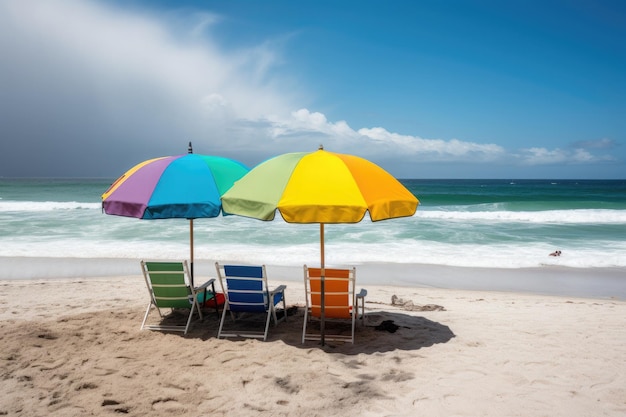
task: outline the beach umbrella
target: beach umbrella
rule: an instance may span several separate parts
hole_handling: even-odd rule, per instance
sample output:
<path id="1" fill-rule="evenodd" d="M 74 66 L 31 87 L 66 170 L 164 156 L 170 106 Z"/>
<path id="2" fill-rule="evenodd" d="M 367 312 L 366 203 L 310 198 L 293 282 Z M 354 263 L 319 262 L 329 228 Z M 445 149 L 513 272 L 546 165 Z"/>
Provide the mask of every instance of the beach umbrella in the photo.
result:
<path id="1" fill-rule="evenodd" d="M 359 223 L 368 211 L 372 221 L 410 216 L 414 214 L 419 203 L 417 198 L 395 178 L 381 167 L 361 157 L 325 151 L 321 145 L 319 150 L 312 152 L 289 153 L 274 157 L 258 165 L 238 181 L 222 197 L 223 212 L 269 221 L 274 219 L 277 210 L 287 223 L 320 223 L 320 251 L 322 304 L 321 325 L 321 340 L 324 345 L 324 273 L 325 263 L 324 240 L 324 224 Z"/>
<path id="2" fill-rule="evenodd" d="M 190 254 L 191 278 L 193 286 L 194 240 L 193 229 L 193 220 L 199 218 L 208 218 L 217 217 L 222 210 L 220 197 L 239 179 L 248 172 L 248 168 L 240 162 L 224 157 L 194 154 L 190 142 L 187 154 L 154 158 L 135 165 L 116 180 L 102 196 L 102 207 L 105 214 L 138 218 L 147 220 L 179 218 L 189 219 L 190 241 Z"/>

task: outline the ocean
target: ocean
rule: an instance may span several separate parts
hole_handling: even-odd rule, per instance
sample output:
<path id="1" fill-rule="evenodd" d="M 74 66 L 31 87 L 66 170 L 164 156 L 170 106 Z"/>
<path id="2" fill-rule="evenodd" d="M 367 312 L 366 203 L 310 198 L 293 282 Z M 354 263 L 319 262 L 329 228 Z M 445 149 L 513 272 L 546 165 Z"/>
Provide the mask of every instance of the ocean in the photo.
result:
<path id="1" fill-rule="evenodd" d="M 330 224 L 325 226 L 326 266 L 355 265 L 370 263 L 423 264 L 466 267 L 506 268 L 549 267 L 555 265 L 576 268 L 626 267 L 626 180 L 430 180 L 409 179 L 400 181 L 421 200 L 415 216 L 372 223 L 367 217 L 358 224 Z M 72 275 L 71 261 L 83 267 L 74 267 L 74 272 L 89 275 L 84 267 L 93 259 L 101 259 L 100 268 L 93 274 L 103 274 L 102 265 L 109 265 L 111 275 L 126 272 L 110 265 L 133 265 L 132 273 L 137 273 L 139 259 L 189 259 L 189 220 L 177 219 L 148 221 L 107 215 L 102 212 L 100 196 L 115 179 L 0 179 L 0 257 L 5 259 L 0 274 L 0 279 L 45 277 L 52 272 L 39 260 L 50 259 L 52 264 L 65 265 L 67 275 Z M 234 216 L 194 220 L 195 261 L 222 260 L 284 266 L 319 265 L 319 225 L 287 224 L 278 215 L 274 221 L 266 222 Z M 10 263 L 11 258 L 32 259 L 32 267 Z M 547 256 L 556 249 L 562 251 L 559 257 Z"/>

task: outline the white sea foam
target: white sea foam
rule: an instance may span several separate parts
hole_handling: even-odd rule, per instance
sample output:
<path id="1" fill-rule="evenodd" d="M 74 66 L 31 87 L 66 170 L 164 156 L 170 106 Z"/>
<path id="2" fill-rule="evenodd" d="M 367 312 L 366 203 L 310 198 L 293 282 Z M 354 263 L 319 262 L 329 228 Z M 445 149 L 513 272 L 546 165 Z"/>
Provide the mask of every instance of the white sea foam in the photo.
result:
<path id="1" fill-rule="evenodd" d="M 373 262 L 388 263 L 416 263 L 471 267 L 506 268 L 538 267 L 548 265 L 556 265 L 574 267 L 626 267 L 626 243 L 609 242 L 598 247 L 563 247 L 561 257 L 548 256 L 555 248 L 544 243 L 527 244 L 522 246 L 514 244 L 485 245 L 471 244 L 456 244 L 421 241 L 404 241 L 364 244 L 327 241 L 325 245 L 326 263 L 332 265 L 364 264 Z M 36 241 L 18 241 L 1 251 L 1 256 L 26 257 L 78 258 L 161 259 L 190 259 L 189 246 L 185 239 L 178 241 L 87 241 L 79 239 L 66 239 L 58 241 L 44 239 Z M 320 252 L 319 241 L 314 240 L 305 244 L 279 244 L 270 242 L 266 244 L 226 243 L 197 238 L 195 246 L 195 260 L 225 260 L 275 265 L 296 266 L 306 263 L 313 265 L 320 263 Z"/>
<path id="2" fill-rule="evenodd" d="M 23 201 L 0 201 L 0 212 L 42 212 L 60 210 L 91 209 L 101 209 L 101 203 L 91 203 L 71 201 L 70 202 L 48 201 L 43 202 Z"/>

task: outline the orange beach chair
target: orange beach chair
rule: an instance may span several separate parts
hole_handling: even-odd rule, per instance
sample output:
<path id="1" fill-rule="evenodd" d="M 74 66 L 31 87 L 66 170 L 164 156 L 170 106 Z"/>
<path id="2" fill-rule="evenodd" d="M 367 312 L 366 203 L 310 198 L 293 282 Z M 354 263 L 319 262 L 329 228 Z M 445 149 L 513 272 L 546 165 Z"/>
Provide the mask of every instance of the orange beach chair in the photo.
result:
<path id="1" fill-rule="evenodd" d="M 364 305 L 367 292 L 364 288 L 357 295 L 355 291 L 356 283 L 356 268 L 346 269 L 325 268 L 324 273 L 324 313 L 325 321 L 346 320 L 350 321 L 351 331 L 350 335 L 340 334 L 324 334 L 324 339 L 331 341 L 349 341 L 354 344 L 355 327 L 360 305 L 361 311 L 361 319 L 364 323 L 365 315 Z M 321 268 L 310 268 L 304 265 L 304 276 L 306 296 L 306 305 L 303 328 L 302 343 L 306 340 L 321 340 L 321 333 L 307 333 L 307 325 L 310 319 L 321 319 Z"/>

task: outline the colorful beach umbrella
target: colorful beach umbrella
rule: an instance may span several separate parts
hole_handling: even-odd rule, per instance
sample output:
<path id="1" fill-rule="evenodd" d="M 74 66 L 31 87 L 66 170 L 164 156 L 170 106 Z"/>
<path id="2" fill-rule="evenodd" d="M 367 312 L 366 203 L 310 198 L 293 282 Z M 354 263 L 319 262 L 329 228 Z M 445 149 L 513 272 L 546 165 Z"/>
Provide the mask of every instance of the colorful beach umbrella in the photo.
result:
<path id="1" fill-rule="evenodd" d="M 181 218 L 189 219 L 190 229 L 190 253 L 191 279 L 193 280 L 194 247 L 193 219 L 217 217 L 222 211 L 221 197 L 235 182 L 248 172 L 248 168 L 240 162 L 225 157 L 192 154 L 190 142 L 188 154 L 155 158 L 137 164 L 117 179 L 102 196 L 103 211 L 107 214 L 150 220 L 158 219 Z"/>
<path id="2" fill-rule="evenodd" d="M 395 178 L 381 167 L 361 157 L 324 151 L 321 146 L 318 151 L 283 154 L 261 163 L 238 181 L 222 197 L 223 212 L 269 221 L 274 219 L 277 210 L 288 223 L 320 223 L 320 260 L 322 272 L 321 288 L 323 294 L 325 261 L 324 244 L 324 224 L 361 222 L 368 211 L 372 221 L 411 216 L 414 214 L 419 203 L 418 199 Z M 324 345 L 324 308 L 322 295 L 322 306 L 321 337 Z"/>

